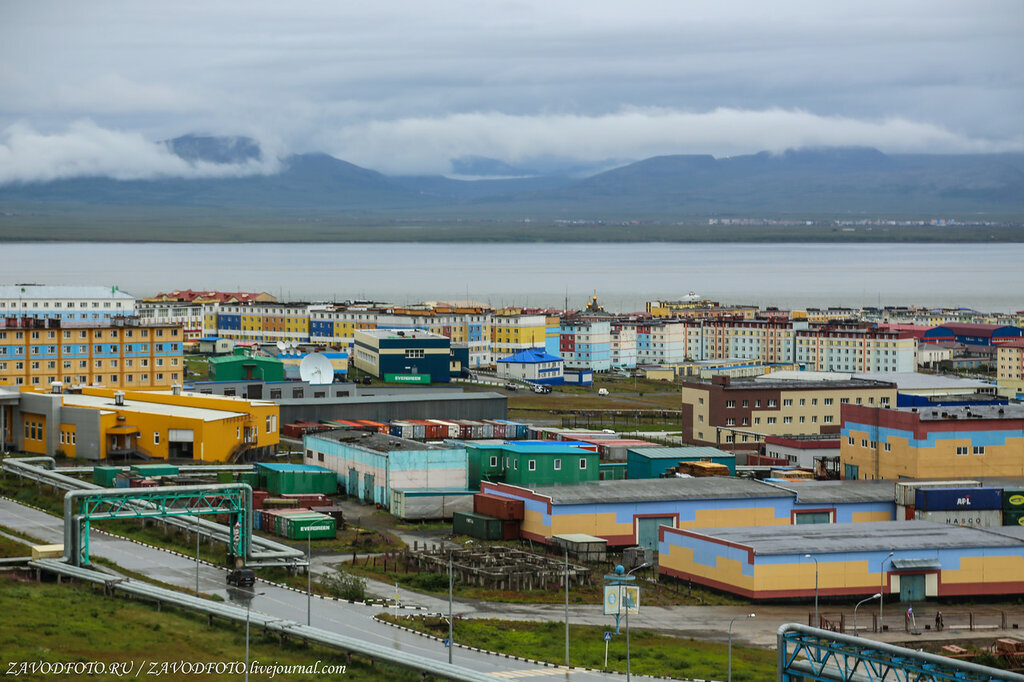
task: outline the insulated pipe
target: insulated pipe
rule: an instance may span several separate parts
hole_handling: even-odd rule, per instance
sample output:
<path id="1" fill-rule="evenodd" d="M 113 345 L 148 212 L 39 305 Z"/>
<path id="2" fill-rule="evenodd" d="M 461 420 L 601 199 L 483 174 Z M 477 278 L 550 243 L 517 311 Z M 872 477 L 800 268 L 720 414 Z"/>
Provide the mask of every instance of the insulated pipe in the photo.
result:
<path id="1" fill-rule="evenodd" d="M 987 678 L 992 678 L 994 672 L 999 673 L 1000 678 L 1012 682 L 1024 682 L 1024 675 L 1001 670 L 997 671 L 992 668 L 961 660 L 897 646 L 883 642 L 853 636 L 793 623 L 781 625 L 777 631 L 778 669 L 779 680 L 783 679 L 782 672 L 785 668 L 785 635 L 790 632 L 798 632 L 834 642 L 841 643 L 864 649 L 891 655 L 897 658 L 915 659 L 932 664 L 965 672 L 983 675 Z"/>

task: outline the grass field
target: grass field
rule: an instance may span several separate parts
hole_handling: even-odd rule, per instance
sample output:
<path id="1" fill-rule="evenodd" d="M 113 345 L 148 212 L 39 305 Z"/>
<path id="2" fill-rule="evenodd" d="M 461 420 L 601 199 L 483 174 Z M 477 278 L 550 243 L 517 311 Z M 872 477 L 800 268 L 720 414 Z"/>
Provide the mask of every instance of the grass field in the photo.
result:
<path id="1" fill-rule="evenodd" d="M 630 664 L 632 673 L 686 679 L 726 679 L 728 665 L 726 645 L 661 635 L 641 630 L 631 630 L 630 635 Z M 454 640 L 461 644 L 558 664 L 565 664 L 564 624 L 556 622 L 539 623 L 482 619 L 457 619 L 454 625 Z M 603 669 L 605 647 L 603 635 L 614 626 L 578 626 L 570 624 L 570 665 Z M 733 680 L 767 680 L 776 678 L 776 655 L 773 651 L 733 646 Z M 407 618 L 384 613 L 377 618 L 447 638 L 447 622 L 443 619 L 419 617 Z M 620 634 L 613 637 L 608 647 L 608 670 L 626 672 L 625 628 Z"/>
<path id="2" fill-rule="evenodd" d="M 132 664 L 137 668 L 151 662 L 157 665 L 182 661 L 200 663 L 245 661 L 245 626 L 217 621 L 211 628 L 204 617 L 166 607 L 159 612 L 151 605 L 118 597 L 107 597 L 84 586 L 41 584 L 19 580 L 15 575 L 2 575 L 0 579 L 0 607 L 6 615 L 0 622 L 0 663 L 5 672 L 10 662 L 70 663 L 95 661 L 107 664 Z M 311 665 L 320 660 L 321 665 L 347 666 L 344 676 L 339 675 L 331 679 L 412 681 L 420 679 L 419 674 L 354 658 L 350 663 L 342 653 L 289 640 L 279 646 L 277 635 L 263 636 L 260 630 L 252 630 L 250 660 L 264 664 Z M 22 679 L 115 681 L 126 678 L 108 673 L 96 675 L 79 674 L 26 676 Z M 167 673 L 159 676 L 163 680 L 239 680 L 240 674 L 209 674 L 195 675 Z M 279 677 L 290 682 L 311 682 L 324 679 L 323 675 L 289 673 Z M 256 675 L 253 679 L 268 679 L 268 675 Z"/>

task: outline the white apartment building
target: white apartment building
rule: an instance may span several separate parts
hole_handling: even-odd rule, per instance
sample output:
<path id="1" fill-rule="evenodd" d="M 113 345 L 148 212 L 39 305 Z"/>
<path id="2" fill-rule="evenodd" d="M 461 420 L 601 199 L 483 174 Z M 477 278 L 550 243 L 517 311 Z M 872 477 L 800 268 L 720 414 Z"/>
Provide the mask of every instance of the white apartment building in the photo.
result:
<path id="1" fill-rule="evenodd" d="M 93 325 L 108 322 L 111 318 L 121 316 L 134 316 L 136 312 L 136 299 L 132 295 L 119 291 L 117 287 L 83 286 L 59 286 L 28 284 L 0 285 L 0 317 L 29 317 L 39 319 L 60 319 L 63 325 Z"/>

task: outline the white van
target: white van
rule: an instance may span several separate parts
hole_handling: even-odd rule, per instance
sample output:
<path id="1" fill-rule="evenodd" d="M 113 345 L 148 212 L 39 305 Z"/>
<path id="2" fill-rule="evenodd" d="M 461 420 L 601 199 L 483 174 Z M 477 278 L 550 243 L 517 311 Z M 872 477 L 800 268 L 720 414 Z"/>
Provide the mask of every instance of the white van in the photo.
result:
<path id="1" fill-rule="evenodd" d="M 607 396 L 609 393 L 607 389 L 605 388 L 600 388 L 598 391 L 598 395 L 603 396 Z"/>

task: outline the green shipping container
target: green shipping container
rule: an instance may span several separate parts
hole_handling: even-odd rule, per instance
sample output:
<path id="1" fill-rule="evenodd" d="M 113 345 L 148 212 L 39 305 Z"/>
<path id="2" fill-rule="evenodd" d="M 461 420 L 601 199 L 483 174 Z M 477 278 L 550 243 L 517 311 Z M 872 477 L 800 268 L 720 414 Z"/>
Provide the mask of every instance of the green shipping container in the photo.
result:
<path id="1" fill-rule="evenodd" d="M 123 467 L 111 466 L 95 466 L 93 469 L 93 483 L 101 486 L 110 488 L 115 487 L 115 476 L 122 471 Z"/>
<path id="2" fill-rule="evenodd" d="M 1013 489 L 1007 488 L 1003 490 L 1003 507 L 1004 511 L 1024 511 L 1024 488 L 1015 488 Z"/>
<path id="3" fill-rule="evenodd" d="M 175 476 L 179 474 L 179 467 L 168 464 L 150 464 L 148 465 L 135 465 L 130 467 L 130 470 L 144 477 L 167 476 Z"/>
<path id="4" fill-rule="evenodd" d="M 268 470 L 266 474 L 266 489 L 273 495 L 305 493 L 322 493 L 332 495 L 337 493 L 337 475 L 330 471 L 280 471 Z"/>
<path id="5" fill-rule="evenodd" d="M 1019 511 L 1003 511 L 1003 526 L 1010 526 L 1017 525 L 1024 526 L 1024 510 Z"/>
<path id="6" fill-rule="evenodd" d="M 285 518 L 285 536 L 291 539 L 328 539 L 336 537 L 336 522 L 334 518 L 320 514 Z"/>
<path id="7" fill-rule="evenodd" d="M 254 489 L 259 488 L 259 475 L 255 472 L 244 472 L 239 474 L 238 482 L 249 484 Z"/>
<path id="8" fill-rule="evenodd" d="M 483 540 L 502 540 L 502 523 L 500 519 L 485 515 L 471 512 L 455 512 L 453 519 L 453 530 L 456 535 L 466 535 Z"/>

